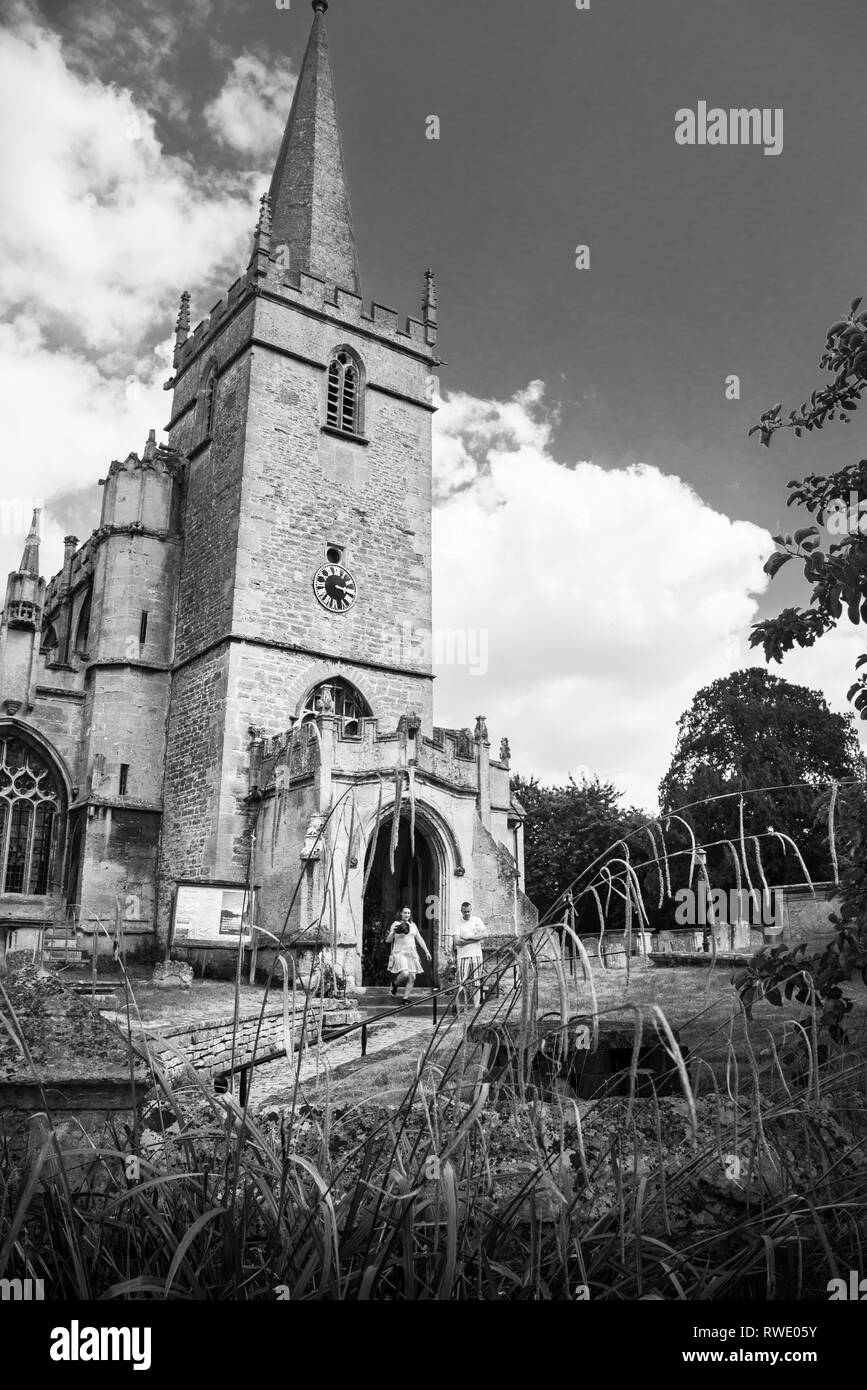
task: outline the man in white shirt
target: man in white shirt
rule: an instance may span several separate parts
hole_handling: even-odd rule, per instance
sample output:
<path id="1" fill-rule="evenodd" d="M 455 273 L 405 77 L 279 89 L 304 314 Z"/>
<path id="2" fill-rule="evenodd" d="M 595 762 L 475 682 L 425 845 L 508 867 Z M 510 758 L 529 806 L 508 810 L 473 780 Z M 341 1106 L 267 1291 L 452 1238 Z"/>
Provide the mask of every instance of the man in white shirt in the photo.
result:
<path id="1" fill-rule="evenodd" d="M 480 918 L 472 914 L 472 904 L 466 901 L 461 904 L 461 920 L 454 934 L 454 948 L 456 952 L 458 983 L 468 1004 L 472 1006 L 475 1002 L 477 992 L 481 993 L 483 962 L 482 942 L 488 935 L 486 927 Z"/>

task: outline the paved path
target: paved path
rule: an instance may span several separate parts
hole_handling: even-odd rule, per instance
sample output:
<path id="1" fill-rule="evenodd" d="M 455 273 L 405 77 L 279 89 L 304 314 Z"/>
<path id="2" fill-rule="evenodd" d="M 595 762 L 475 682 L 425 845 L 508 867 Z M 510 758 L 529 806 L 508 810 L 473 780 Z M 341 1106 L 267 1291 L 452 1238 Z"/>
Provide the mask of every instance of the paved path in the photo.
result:
<path id="1" fill-rule="evenodd" d="M 309 1049 L 301 1067 L 301 1083 L 315 1087 L 317 1080 L 323 1081 L 328 1070 L 333 1080 L 348 1071 L 359 1072 L 373 1066 L 379 1067 L 386 1058 L 397 1056 L 416 1058 L 424 1052 L 433 1034 L 432 1019 L 423 1017 L 395 1017 L 373 1025 L 369 1028 L 367 1055 L 361 1058 L 361 1030 L 335 1041 L 321 1043 L 318 1049 L 314 1046 Z M 294 1088 L 295 1070 L 287 1058 L 255 1068 L 251 1096 L 253 1105 L 288 1104 Z"/>

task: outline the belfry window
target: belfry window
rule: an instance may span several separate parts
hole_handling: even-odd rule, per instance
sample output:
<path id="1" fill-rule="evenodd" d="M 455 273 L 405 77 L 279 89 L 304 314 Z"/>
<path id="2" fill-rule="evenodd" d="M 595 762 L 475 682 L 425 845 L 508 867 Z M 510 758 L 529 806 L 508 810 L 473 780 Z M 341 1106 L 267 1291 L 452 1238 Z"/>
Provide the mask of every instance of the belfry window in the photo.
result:
<path id="1" fill-rule="evenodd" d="M 348 349 L 342 349 L 332 357 L 328 371 L 327 408 L 327 423 L 329 427 L 357 435 L 362 433 L 361 407 L 362 403 L 362 379 L 359 361 Z"/>
<path id="2" fill-rule="evenodd" d="M 301 718 L 302 723 L 308 722 L 323 713 L 333 713 L 339 722 L 344 736 L 351 737 L 361 735 L 361 720 L 373 716 L 370 707 L 355 687 L 343 679 L 336 678 L 320 684 L 311 691 L 305 702 Z"/>
<path id="3" fill-rule="evenodd" d="M 47 763 L 23 740 L 13 737 L 0 739 L 0 889 L 3 893 L 45 895 L 50 888 L 52 862 L 60 804 L 60 793 L 54 777 Z"/>

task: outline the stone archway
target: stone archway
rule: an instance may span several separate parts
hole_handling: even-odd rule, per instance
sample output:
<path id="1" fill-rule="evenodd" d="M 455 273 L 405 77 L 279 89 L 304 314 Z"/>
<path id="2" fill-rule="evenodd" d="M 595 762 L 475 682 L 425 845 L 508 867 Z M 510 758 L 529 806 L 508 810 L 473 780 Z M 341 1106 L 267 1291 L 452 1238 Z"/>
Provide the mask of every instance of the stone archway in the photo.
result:
<path id="1" fill-rule="evenodd" d="M 401 816 L 392 874 L 390 859 L 392 816 L 383 816 L 375 843 L 368 844 L 365 870 L 373 859 L 363 904 L 362 985 L 381 985 L 391 982 L 386 972 L 389 949 L 385 942 L 387 931 L 404 906 L 408 906 L 433 958 L 433 965 L 423 959 L 424 970 L 415 983 L 420 987 L 430 987 L 437 977 L 442 936 L 442 918 L 447 857 L 443 843 L 432 823 L 422 815 L 416 817 L 414 853 L 411 841 L 409 813 L 405 808 Z"/>

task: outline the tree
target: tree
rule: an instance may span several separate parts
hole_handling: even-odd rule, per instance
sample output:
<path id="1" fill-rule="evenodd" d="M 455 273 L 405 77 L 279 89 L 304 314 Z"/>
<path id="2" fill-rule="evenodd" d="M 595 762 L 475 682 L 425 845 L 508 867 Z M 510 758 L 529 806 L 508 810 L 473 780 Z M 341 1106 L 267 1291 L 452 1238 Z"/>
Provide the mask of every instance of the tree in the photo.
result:
<path id="1" fill-rule="evenodd" d="M 792 534 L 773 537 L 778 549 L 769 557 L 764 569 L 773 578 L 790 559 L 799 559 L 812 592 L 809 608 L 786 608 L 776 617 L 754 624 L 750 645 L 763 647 L 766 660 L 780 662 L 784 653 L 796 646 L 807 647 L 838 624 L 845 610 L 850 623 L 867 622 L 867 517 L 860 511 L 862 500 L 867 500 L 867 459 L 825 476 L 810 474 L 803 481 L 790 480 L 787 506 L 800 505 L 819 522 L 796 529 Z M 776 431 L 789 427 L 797 437 L 822 429 L 826 423 L 838 417 L 847 424 L 858 407 L 867 378 L 867 311 L 859 312 L 861 299 L 853 299 L 847 316 L 830 326 L 819 368 L 834 373 L 833 382 L 812 394 L 811 399 L 783 420 L 781 404 L 774 405 L 749 432 L 760 432 L 762 444 L 768 448 Z M 862 675 L 848 691 L 861 718 L 867 718 L 867 676 Z M 858 669 L 867 662 L 866 653 L 855 662 Z M 827 531 L 827 547 L 823 546 L 821 527 Z"/>
<path id="2" fill-rule="evenodd" d="M 596 779 L 578 784 L 571 777 L 565 786 L 543 786 L 534 778 L 525 780 L 518 774 L 512 780 L 512 789 L 526 811 L 525 832 L 526 891 L 543 918 L 573 881 L 600 855 L 609 849 L 619 836 L 645 821 L 647 817 L 637 810 L 620 807 L 621 795 L 613 784 Z"/>
<path id="3" fill-rule="evenodd" d="M 771 579 L 792 559 L 798 559 L 812 591 L 809 608 L 785 608 L 777 617 L 754 624 L 750 645 L 762 647 L 766 660 L 780 662 L 784 653 L 795 646 L 810 647 L 845 616 L 855 625 L 867 620 L 867 522 L 861 509 L 867 492 L 867 459 L 825 476 L 816 474 L 789 483 L 788 506 L 801 505 L 816 522 L 773 538 L 777 547 L 764 566 Z M 845 790 L 839 809 L 842 837 L 839 865 L 842 888 L 842 911 L 834 938 L 824 951 L 808 956 L 804 950 L 786 951 L 778 947 L 773 959 L 756 959 L 737 983 L 747 1003 L 759 992 L 776 1003 L 783 997 L 814 998 L 823 1005 L 823 1020 L 833 1037 L 843 1039 L 842 1018 L 852 1007 L 839 985 L 867 968 L 867 878 L 863 857 L 867 844 L 867 797 L 862 784 Z M 799 439 L 838 417 L 847 424 L 860 404 L 867 377 L 867 317 L 859 297 L 852 300 L 847 314 L 829 327 L 819 369 L 832 373 L 832 379 L 784 420 L 781 402 L 769 408 L 751 430 L 766 448 L 780 429 L 790 428 Z M 847 693 L 862 719 L 867 718 L 867 674 L 861 674 Z M 856 659 L 856 671 L 867 665 L 867 652 Z M 828 821 L 834 820 L 833 792 Z"/>
<path id="4" fill-rule="evenodd" d="M 851 715 L 832 714 L 822 694 L 771 675 L 759 666 L 738 671 L 700 690 L 679 720 L 677 743 L 671 764 L 660 785 L 660 804 L 664 813 L 689 805 L 685 813 L 702 844 L 713 845 L 726 839 L 738 845 L 741 838 L 740 797 L 730 793 L 744 793 L 744 835 L 765 835 L 770 827 L 796 842 L 812 878 L 825 880 L 833 875 L 827 836 L 827 813 L 817 825 L 816 796 L 827 783 L 860 777 L 863 762 Z M 792 849 L 773 835 L 760 843 L 761 868 L 770 886 L 802 877 Z M 730 876 L 732 867 L 724 844 L 709 852 L 708 865 Z"/>

